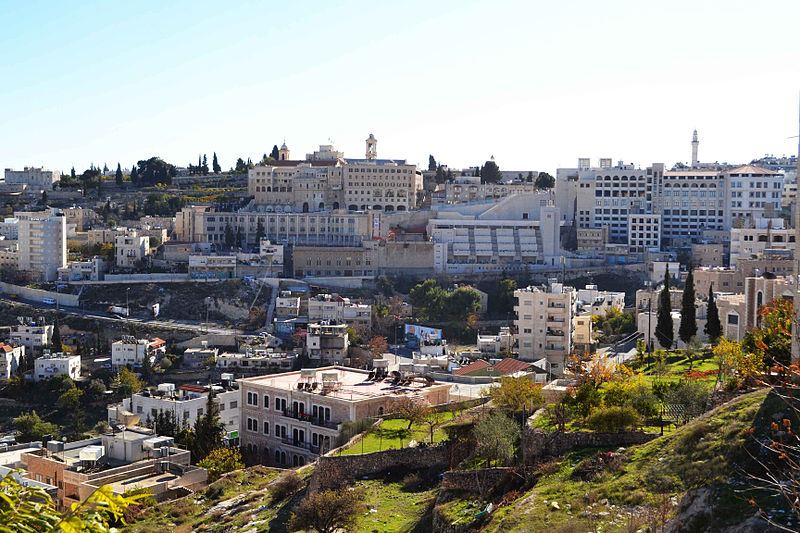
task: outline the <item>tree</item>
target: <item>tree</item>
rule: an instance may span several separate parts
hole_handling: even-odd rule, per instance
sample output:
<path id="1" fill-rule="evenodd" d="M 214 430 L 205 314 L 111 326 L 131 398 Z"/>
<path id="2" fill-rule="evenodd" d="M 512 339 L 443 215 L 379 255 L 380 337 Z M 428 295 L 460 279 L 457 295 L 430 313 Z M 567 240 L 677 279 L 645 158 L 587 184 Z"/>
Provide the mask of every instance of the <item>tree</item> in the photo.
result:
<path id="1" fill-rule="evenodd" d="M 477 453 L 488 461 L 488 466 L 491 467 L 493 461 L 507 462 L 513 455 L 515 446 L 521 435 L 520 425 L 500 411 L 495 410 L 482 418 L 475 427 L 474 431 L 477 442 Z"/>
<path id="2" fill-rule="evenodd" d="M 437 168 L 437 163 L 433 155 L 429 155 L 429 159 L 428 168 L 429 171 L 435 171 Z"/>
<path id="3" fill-rule="evenodd" d="M 634 408 L 629 406 L 611 406 L 593 411 L 587 419 L 587 426 L 595 431 L 602 432 L 620 432 L 628 429 L 632 429 L 639 425 L 640 419 L 638 414 Z"/>
<path id="4" fill-rule="evenodd" d="M 713 283 L 709 288 L 707 315 L 707 322 L 704 328 L 704 332 L 708 337 L 712 344 L 715 344 L 722 334 L 722 329 L 718 310 L 713 291 Z"/>
<path id="5" fill-rule="evenodd" d="M 115 181 L 118 186 L 121 186 L 123 183 L 123 174 L 122 172 L 120 163 L 118 161 L 118 164 L 115 175 Z"/>
<path id="6" fill-rule="evenodd" d="M 209 173 L 209 169 L 206 154 L 203 154 L 201 169 L 204 175 Z"/>
<path id="7" fill-rule="evenodd" d="M 100 178 L 101 174 L 100 170 L 90 168 L 82 173 L 80 179 L 82 186 L 82 194 L 85 198 L 89 188 L 97 184 Z"/>
<path id="8" fill-rule="evenodd" d="M 411 430 L 413 425 L 423 422 L 429 413 L 429 407 L 426 401 L 416 397 L 404 396 L 392 402 L 390 412 L 391 412 L 409 421 L 408 430 Z"/>
<path id="9" fill-rule="evenodd" d="M 450 292 L 445 294 L 442 309 L 442 315 L 447 319 L 456 322 L 461 323 L 465 322 L 470 315 L 478 313 L 481 308 L 481 297 L 478 292 L 471 288 L 464 287 L 460 287 Z"/>
<path id="10" fill-rule="evenodd" d="M 439 319 L 442 313 L 442 309 L 446 295 L 444 290 L 434 279 L 428 279 L 423 282 L 413 287 L 409 293 L 409 298 L 413 307 L 415 312 L 422 318 L 435 319 Z"/>
<path id="11" fill-rule="evenodd" d="M 9 472 L 0 481 L 0 531 L 33 533 L 40 532 L 74 532 L 101 533 L 115 531 L 114 525 L 125 524 L 125 513 L 129 507 L 138 504 L 150 494 L 124 495 L 116 495 L 108 485 L 104 485 L 95 490 L 85 501 L 74 505 L 64 514 L 59 514 L 50 495 L 42 488 L 29 485 L 23 486 L 15 478 L 15 472 Z"/>
<path id="12" fill-rule="evenodd" d="M 103 170 L 102 168 L 103 175 L 105 175 L 109 172 L 109 168 L 106 166 L 108 165 L 104 163 Z"/>
<path id="13" fill-rule="evenodd" d="M 29 413 L 24 414 L 14 419 L 14 424 L 17 431 L 16 439 L 20 442 L 25 442 L 38 441 L 42 439 L 43 435 L 49 434 L 55 438 L 58 433 L 58 426 L 48 422 L 42 421 L 34 409 Z"/>
<path id="14" fill-rule="evenodd" d="M 215 151 L 213 154 L 212 165 L 213 172 L 218 175 L 221 171 L 221 168 L 218 162 L 217 155 Z"/>
<path id="15" fill-rule="evenodd" d="M 76 172 L 74 167 L 73 165 L 70 172 L 71 180 L 73 183 L 76 182 Z"/>
<path id="16" fill-rule="evenodd" d="M 512 312 L 515 304 L 514 292 L 517 290 L 518 286 L 516 281 L 512 279 L 504 279 L 499 282 L 498 287 L 495 310 L 498 313 L 502 315 Z"/>
<path id="17" fill-rule="evenodd" d="M 131 182 L 134 186 L 138 186 L 139 182 L 139 177 L 138 168 L 136 164 L 135 164 L 131 166 L 130 178 Z"/>
<path id="18" fill-rule="evenodd" d="M 212 391 L 208 393 L 204 415 L 199 417 L 195 423 L 194 430 L 194 441 L 192 449 L 192 455 L 195 460 L 201 460 L 208 456 L 213 450 L 221 446 L 223 437 L 225 433 L 225 428 L 219 417 L 219 406 L 215 399 L 215 395 Z"/>
<path id="19" fill-rule="evenodd" d="M 382 336 L 375 336 L 370 339 L 367 346 L 373 357 L 374 358 L 380 358 L 382 354 L 386 352 L 388 347 L 387 339 Z"/>
<path id="20" fill-rule="evenodd" d="M 487 395 L 491 396 L 493 403 L 499 407 L 509 409 L 515 411 L 521 411 L 524 407 L 531 411 L 544 404 L 544 398 L 541 391 L 541 386 L 537 385 L 527 377 L 523 376 L 521 377 L 506 377 L 502 378 L 499 384 L 492 387 L 488 390 Z"/>
<path id="21" fill-rule="evenodd" d="M 46 207 L 48 198 L 47 197 L 47 191 L 43 190 L 41 195 L 40 204 Z"/>
<path id="22" fill-rule="evenodd" d="M 81 402 L 81 397 L 83 393 L 80 389 L 73 387 L 65 392 L 59 397 L 58 402 L 59 407 L 66 413 L 72 412 L 80 408 Z"/>
<path id="23" fill-rule="evenodd" d="M 142 379 L 145 383 L 149 383 L 153 376 L 153 368 L 151 358 L 149 355 L 145 355 L 145 356 L 142 362 L 141 373 Z"/>
<path id="24" fill-rule="evenodd" d="M 747 332 L 742 344 L 745 351 L 760 356 L 769 368 L 777 364 L 785 366 L 789 366 L 791 359 L 791 337 L 793 310 L 791 300 L 781 299 L 776 299 L 771 304 L 760 307 L 757 312 L 757 321 L 758 327 Z"/>
<path id="25" fill-rule="evenodd" d="M 680 414 L 679 416 L 685 424 L 692 418 L 698 416 L 704 412 L 710 392 L 704 381 L 688 379 L 669 384 L 664 394 L 664 400 L 666 404 L 678 407 Z"/>
<path id="26" fill-rule="evenodd" d="M 481 181 L 484 183 L 496 183 L 502 179 L 502 174 L 500 171 L 498 166 L 492 158 L 484 164 L 481 168 L 480 173 Z"/>
<path id="27" fill-rule="evenodd" d="M 171 184 L 172 179 L 176 174 L 176 170 L 175 166 L 164 161 L 158 157 L 152 157 L 146 160 L 140 160 L 138 163 L 138 179 L 141 185 L 153 185 L 159 183 Z"/>
<path id="28" fill-rule="evenodd" d="M 447 175 L 442 165 L 439 165 L 436 169 L 436 173 L 434 178 L 436 183 L 440 184 L 444 183 L 447 179 Z"/>
<path id="29" fill-rule="evenodd" d="M 294 531 L 313 529 L 319 533 L 333 533 L 338 530 L 351 531 L 358 517 L 363 511 L 363 493 L 359 490 L 326 490 L 308 496 L 296 507 L 289 524 L 289 530 Z"/>
<path id="30" fill-rule="evenodd" d="M 256 239 L 256 246 L 260 246 L 261 241 L 265 236 L 265 230 L 263 222 L 261 218 L 259 217 L 257 222 Z"/>
<path id="31" fill-rule="evenodd" d="M 537 188 L 544 189 L 552 189 L 555 185 L 555 178 L 547 172 L 540 172 L 535 180 L 534 184 Z"/>
<path id="32" fill-rule="evenodd" d="M 693 280 L 693 269 L 690 261 L 685 285 L 682 296 L 681 320 L 678 333 L 680 338 L 684 343 L 688 344 L 691 338 L 695 336 L 697 332 L 695 300 L 695 290 Z"/>
<path id="33" fill-rule="evenodd" d="M 138 392 L 142 389 L 143 385 L 139 379 L 132 371 L 127 368 L 122 368 L 117 375 L 114 380 L 118 396 L 122 398 L 128 397 Z"/>
<path id="34" fill-rule="evenodd" d="M 278 160 L 279 158 L 279 150 L 277 146 L 278 145 L 274 145 L 270 153 L 270 158 L 274 160 Z"/>
<path id="35" fill-rule="evenodd" d="M 235 238 L 232 227 L 227 221 L 224 230 L 224 240 L 225 246 L 229 249 L 233 247 Z"/>
<path id="36" fill-rule="evenodd" d="M 92 379 L 89 384 L 86 390 L 86 397 L 91 401 L 99 402 L 105 398 L 106 394 L 106 387 L 104 382 L 100 379 Z"/>
<path id="37" fill-rule="evenodd" d="M 212 482 L 218 479 L 223 474 L 244 468 L 241 452 L 237 448 L 227 447 L 220 447 L 211 451 L 208 456 L 198 462 L 198 466 L 207 470 L 209 475 L 209 481 Z"/>
<path id="38" fill-rule="evenodd" d="M 664 286 L 659 296 L 659 300 L 657 316 L 657 322 L 655 332 L 655 336 L 663 348 L 668 349 L 672 347 L 674 336 L 674 329 L 671 312 L 671 300 L 669 286 L 670 279 L 669 274 L 669 267 L 665 268 Z"/>
<path id="39" fill-rule="evenodd" d="M 54 351 L 61 352 L 63 349 L 63 344 L 61 338 L 59 320 L 57 313 L 54 320 L 52 337 L 51 340 L 51 346 Z"/>

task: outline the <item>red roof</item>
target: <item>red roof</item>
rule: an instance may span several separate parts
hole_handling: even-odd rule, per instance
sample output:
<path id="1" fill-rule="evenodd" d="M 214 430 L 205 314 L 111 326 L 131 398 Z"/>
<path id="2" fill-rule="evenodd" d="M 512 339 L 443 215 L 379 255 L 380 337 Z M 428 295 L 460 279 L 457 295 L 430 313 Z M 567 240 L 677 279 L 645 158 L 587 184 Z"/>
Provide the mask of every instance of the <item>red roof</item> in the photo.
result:
<path id="1" fill-rule="evenodd" d="M 200 385 L 188 384 L 184 384 L 179 387 L 179 390 L 190 392 L 203 393 L 209 391 L 208 387 Z"/>
<path id="2" fill-rule="evenodd" d="M 161 339 L 157 337 L 150 342 L 150 346 L 154 347 L 158 347 L 162 345 L 164 345 L 167 343 L 162 339 Z"/>
<path id="3" fill-rule="evenodd" d="M 0 350 L 4 350 L 2 351 L 7 352 L 13 351 L 13 347 L 4 343 L 0 342 Z"/>
<path id="4" fill-rule="evenodd" d="M 506 358 L 501 361 L 495 364 L 494 367 L 497 371 L 504 375 L 508 375 L 513 374 L 517 372 L 525 370 L 533 365 L 516 359 L 510 358 Z"/>
<path id="5" fill-rule="evenodd" d="M 491 364 L 484 360 L 478 360 L 468 365 L 455 370 L 453 373 L 457 375 L 467 375 L 477 371 L 483 370 L 491 367 Z"/>

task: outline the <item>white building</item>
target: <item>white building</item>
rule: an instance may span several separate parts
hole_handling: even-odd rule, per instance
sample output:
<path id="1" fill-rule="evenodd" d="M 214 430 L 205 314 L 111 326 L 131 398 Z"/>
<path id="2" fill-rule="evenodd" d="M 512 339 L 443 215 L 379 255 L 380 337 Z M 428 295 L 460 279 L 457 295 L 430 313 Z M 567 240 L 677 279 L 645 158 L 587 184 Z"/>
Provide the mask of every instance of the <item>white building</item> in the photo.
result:
<path id="1" fill-rule="evenodd" d="M 659 251 L 661 248 L 661 216 L 649 214 L 630 214 L 628 218 L 628 241 L 629 251 L 633 253 L 643 253 L 650 250 L 655 250 Z"/>
<path id="2" fill-rule="evenodd" d="M 515 325 L 517 332 L 519 358 L 525 360 L 537 360 L 545 357 L 549 363 L 553 373 L 559 375 L 563 373 L 567 358 L 572 352 L 572 331 L 574 310 L 577 294 L 574 289 L 552 281 L 548 289 L 544 290 L 534 287 L 529 287 L 516 290 L 514 294 L 517 304 L 514 308 L 516 314 Z"/>
<path id="3" fill-rule="evenodd" d="M 654 212 L 662 215 L 663 238 L 670 243 L 674 240 L 698 237 L 703 230 L 722 230 L 730 227 L 725 215 L 726 211 L 725 195 L 726 190 L 724 177 L 716 170 L 706 170 L 698 168 L 683 168 L 664 172 L 662 182 L 659 187 L 661 194 L 654 197 Z"/>
<path id="4" fill-rule="evenodd" d="M 176 389 L 173 383 L 161 383 L 156 390 L 143 391 L 124 399 L 121 404 L 108 407 L 108 422 L 112 424 L 119 420 L 119 408 L 141 415 L 141 423 L 146 423 L 148 417 L 152 422 L 160 412 L 173 413 L 178 424 L 187 427 L 193 427 L 198 418 L 204 415 L 208 399 L 209 391 L 214 391 L 214 402 L 218 405 L 220 420 L 225 428 L 226 432 L 238 431 L 240 416 L 240 393 L 238 389 L 216 385 L 199 385 L 187 384 L 181 385 Z"/>
<path id="5" fill-rule="evenodd" d="M 49 191 L 53 190 L 53 184 L 61 180 L 61 173 L 57 171 L 46 170 L 42 168 L 30 167 L 24 167 L 22 171 L 5 168 L 5 183 L 18 185 L 23 184 L 31 187 Z"/>
<path id="6" fill-rule="evenodd" d="M 18 228 L 19 254 L 19 270 L 30 272 L 43 281 L 54 281 L 57 277 L 58 269 L 67 266 L 67 236 L 66 217 L 61 213 L 54 210 L 40 212 L 16 212 L 15 217 L 19 219 Z"/>
<path id="7" fill-rule="evenodd" d="M 460 204 L 437 207 L 437 214 L 428 221 L 427 232 L 434 243 L 434 271 L 448 274 L 492 272 L 523 270 L 530 264 L 554 266 L 561 259 L 559 210 L 552 205 L 549 192 L 511 196 L 492 204 Z"/>
<path id="8" fill-rule="evenodd" d="M 189 276 L 194 279 L 231 279 L 236 277 L 237 257 L 234 255 L 190 255 L 188 267 Z"/>
<path id="9" fill-rule="evenodd" d="M 219 354 L 216 360 L 216 364 L 217 368 L 224 372 L 261 373 L 268 373 L 277 370 L 286 371 L 292 369 L 296 359 L 296 353 L 276 351 L 270 348 L 261 348 L 247 347 L 243 353 L 239 352 L 228 352 Z"/>
<path id="10" fill-rule="evenodd" d="M 784 229 L 783 219 L 768 219 L 762 218 L 756 220 L 756 228 L 732 228 L 730 232 L 731 236 L 730 243 L 730 267 L 736 267 L 741 260 L 762 257 L 767 250 L 782 250 L 793 253 L 795 246 L 795 229 Z"/>
<path id="11" fill-rule="evenodd" d="M 781 173 L 752 165 L 746 165 L 724 171 L 723 175 L 728 186 L 728 214 L 728 227 L 736 226 L 733 220 L 745 218 L 757 219 L 774 216 L 780 210 L 782 197 L 784 179 Z"/>
<path id="12" fill-rule="evenodd" d="M 149 253 L 149 237 L 139 235 L 136 230 L 130 230 L 124 234 L 116 235 L 114 241 L 115 250 L 116 266 L 121 268 L 130 269 L 135 268 Z"/>
<path id="13" fill-rule="evenodd" d="M 85 261 L 77 261 L 71 262 L 66 266 L 58 269 L 58 280 L 67 282 L 72 281 L 97 281 L 102 280 L 107 269 L 107 265 L 101 256 L 95 256 L 93 259 Z"/>
<path id="14" fill-rule="evenodd" d="M 25 357 L 25 347 L 21 345 L 15 346 L 1 342 L 0 343 L 0 380 L 5 380 L 9 379 L 16 374 L 19 367 L 20 361 Z"/>
<path id="15" fill-rule="evenodd" d="M 593 316 L 605 317 L 607 312 L 611 309 L 615 309 L 620 312 L 624 311 L 625 301 L 625 292 L 603 291 L 599 291 L 596 285 L 586 285 L 585 289 L 578 289 L 576 293 L 576 298 L 585 313 L 586 311 Z"/>
<path id="16" fill-rule="evenodd" d="M 166 352 L 166 344 L 164 340 L 157 338 L 151 340 L 145 339 L 137 339 L 133 337 L 127 336 L 112 343 L 112 368 L 117 370 L 124 366 L 129 365 L 134 368 L 139 367 L 143 364 L 145 357 L 149 357 L 151 364 L 155 362 L 155 360 Z"/>
<path id="17" fill-rule="evenodd" d="M 489 356 L 496 356 L 504 352 L 509 352 L 513 348 L 514 338 L 508 327 L 502 327 L 498 335 L 477 335 L 477 346 L 479 351 L 483 354 Z"/>
<path id="18" fill-rule="evenodd" d="M 11 217 L 6 217 L 0 224 L 0 236 L 4 237 L 6 241 L 7 240 L 11 240 L 16 241 L 18 238 L 18 229 L 19 219 Z"/>
<path id="19" fill-rule="evenodd" d="M 309 322 L 332 321 L 339 323 L 343 322 L 357 331 L 366 331 L 371 328 L 372 320 L 372 306 L 353 302 L 349 299 L 336 294 L 320 294 L 308 299 L 308 316 Z"/>
<path id="20" fill-rule="evenodd" d="M 275 309 L 275 316 L 279 318 L 295 318 L 299 316 L 300 306 L 300 298 L 292 295 L 291 291 L 284 291 L 276 298 Z"/>
<path id="21" fill-rule="evenodd" d="M 34 360 L 34 365 L 33 380 L 37 382 L 48 379 L 63 374 L 65 374 L 74 380 L 79 379 L 81 372 L 81 361 L 79 355 L 73 355 L 57 352 L 53 353 L 47 353 L 40 357 Z"/>
<path id="22" fill-rule="evenodd" d="M 348 353 L 349 345 L 349 336 L 347 332 L 347 324 L 341 323 L 333 323 L 326 321 L 321 321 L 317 323 L 309 323 L 307 332 L 306 343 L 306 351 L 308 356 L 312 361 L 324 364 L 343 364 L 349 361 Z"/>
<path id="23" fill-rule="evenodd" d="M 460 177 L 451 182 L 444 183 L 445 191 L 445 203 L 450 204 L 460 203 L 479 202 L 491 200 L 498 200 L 516 194 L 531 194 L 537 192 L 537 189 L 533 183 L 529 182 L 497 183 L 480 183 L 480 177 Z"/>
<path id="24" fill-rule="evenodd" d="M 54 329 L 54 325 L 40 325 L 36 323 L 30 323 L 13 326 L 9 338 L 11 344 L 24 346 L 29 351 L 34 351 L 34 349 L 39 349 L 49 345 L 52 341 L 52 337 Z"/>

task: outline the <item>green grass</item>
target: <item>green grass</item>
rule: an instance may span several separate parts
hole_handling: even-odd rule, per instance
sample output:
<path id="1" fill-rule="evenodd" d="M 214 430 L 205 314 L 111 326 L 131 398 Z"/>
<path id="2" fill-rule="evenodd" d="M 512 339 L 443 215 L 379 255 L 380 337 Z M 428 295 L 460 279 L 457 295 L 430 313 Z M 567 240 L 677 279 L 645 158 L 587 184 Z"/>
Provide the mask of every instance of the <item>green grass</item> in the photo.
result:
<path id="1" fill-rule="evenodd" d="M 630 448 L 625 452 L 621 471 L 603 472 L 590 482 L 573 478 L 573 471 L 580 462 L 597 450 L 577 450 L 547 466 L 535 486 L 511 505 L 497 509 L 484 531 L 596 531 L 602 521 L 602 531 L 626 531 L 628 516 L 611 524 L 619 510 L 639 505 L 654 506 L 661 498 L 681 495 L 690 489 L 714 483 L 722 483 L 735 473 L 732 464 L 743 457 L 744 429 L 751 427 L 767 392 L 762 390 L 739 397 L 729 404 L 711 412 L 706 418 L 695 420 L 673 432 L 644 445 Z M 598 504 L 592 513 L 609 512 L 607 517 L 594 520 L 590 517 L 581 518 L 579 514 L 593 502 L 605 500 L 616 509 Z M 735 504 L 751 514 L 744 497 L 734 494 Z M 558 501 L 561 510 L 553 509 L 545 502 Z"/>
<path id="2" fill-rule="evenodd" d="M 365 437 L 356 441 L 348 448 L 342 451 L 340 455 L 354 455 L 370 453 L 392 449 L 399 449 L 407 446 L 412 439 L 421 442 L 430 443 L 430 427 L 425 424 L 414 424 L 410 430 L 408 428 L 409 420 L 397 418 L 383 421 L 380 426 L 367 433 Z M 440 425 L 434 432 L 433 439 L 434 444 L 440 442 L 447 437 L 444 431 Z M 440 414 L 444 426 L 453 419 L 454 412 L 447 411 Z"/>

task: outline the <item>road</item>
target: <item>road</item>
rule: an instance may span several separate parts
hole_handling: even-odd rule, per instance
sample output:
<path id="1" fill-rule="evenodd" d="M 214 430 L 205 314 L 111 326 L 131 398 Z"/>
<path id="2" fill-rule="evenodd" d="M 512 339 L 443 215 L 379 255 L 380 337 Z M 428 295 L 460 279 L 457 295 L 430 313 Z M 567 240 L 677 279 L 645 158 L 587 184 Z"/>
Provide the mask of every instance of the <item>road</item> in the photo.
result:
<path id="1" fill-rule="evenodd" d="M 135 317 L 123 318 L 109 313 L 70 307 L 60 306 L 58 309 L 61 313 L 90 318 L 120 322 L 128 321 L 134 323 L 156 327 L 190 330 L 200 334 L 215 334 L 224 335 L 243 334 L 241 330 L 208 325 L 204 323 L 199 324 L 180 321 L 171 321 L 143 319 Z M 55 305 L 50 305 L 40 302 L 21 298 L 15 299 L 10 299 L 5 295 L 1 295 L 0 299 L 10 304 L 22 304 L 32 307 L 52 311 L 56 309 Z"/>

